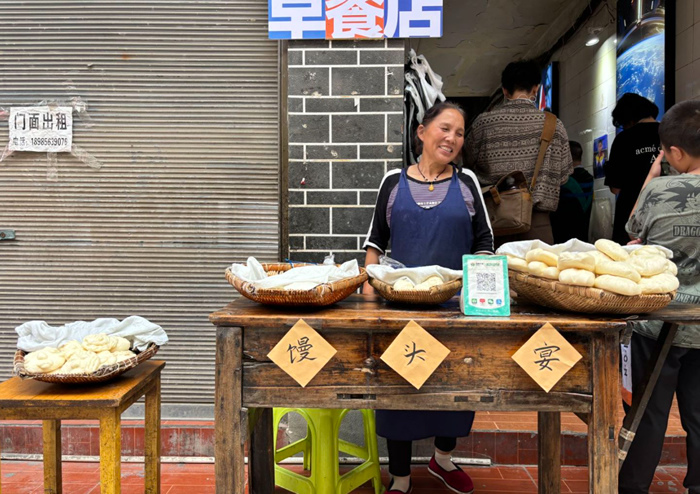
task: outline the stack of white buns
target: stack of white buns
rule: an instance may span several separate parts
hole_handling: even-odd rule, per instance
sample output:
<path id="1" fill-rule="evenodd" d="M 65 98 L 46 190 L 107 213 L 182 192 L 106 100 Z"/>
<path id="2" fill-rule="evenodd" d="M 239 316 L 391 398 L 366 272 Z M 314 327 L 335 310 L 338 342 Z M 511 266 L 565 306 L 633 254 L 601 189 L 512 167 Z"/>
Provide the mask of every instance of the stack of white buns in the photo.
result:
<path id="1" fill-rule="evenodd" d="M 24 366 L 27 373 L 34 374 L 76 374 L 93 373 L 101 367 L 112 365 L 118 362 L 132 358 L 137 355 L 130 350 L 131 344 L 128 339 L 100 333 L 86 336 L 82 342 L 71 340 L 65 343 L 58 348 L 48 347 L 29 353 L 24 358 Z"/>
<path id="2" fill-rule="evenodd" d="M 665 294 L 678 290 L 677 267 L 661 249 L 646 245 L 630 252 L 611 240 L 601 239 L 595 243 L 596 250 L 587 252 L 562 252 L 558 254 L 538 247 L 527 252 L 525 259 L 508 254 L 508 268 L 535 276 L 558 281 L 564 284 L 588 287 L 594 287 L 622 295 L 631 296 L 653 294 Z"/>
<path id="3" fill-rule="evenodd" d="M 408 277 L 403 277 L 397 280 L 393 285 L 393 289 L 397 291 L 428 291 L 431 287 L 440 285 L 444 283 L 443 279 L 438 276 L 431 276 L 424 281 L 418 284 L 414 284 Z"/>

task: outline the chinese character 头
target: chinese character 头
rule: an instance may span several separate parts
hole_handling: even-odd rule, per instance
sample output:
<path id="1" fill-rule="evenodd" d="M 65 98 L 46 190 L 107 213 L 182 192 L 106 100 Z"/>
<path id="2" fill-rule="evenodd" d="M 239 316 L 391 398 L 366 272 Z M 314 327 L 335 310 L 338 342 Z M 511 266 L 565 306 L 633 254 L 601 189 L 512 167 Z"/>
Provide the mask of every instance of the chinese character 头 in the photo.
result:
<path id="1" fill-rule="evenodd" d="M 297 345 L 289 344 L 287 351 L 289 352 L 290 362 L 292 364 L 300 362 L 306 360 L 315 360 L 315 357 L 309 357 L 310 352 L 313 347 L 313 345 L 309 343 L 309 338 L 305 336 L 297 340 Z M 295 358 L 295 351 L 296 353 L 298 358 L 299 359 Z"/>
<path id="2" fill-rule="evenodd" d="M 326 0 L 327 30 L 327 36 L 332 39 L 355 38 L 382 38 L 384 34 L 384 0 Z"/>
<path id="3" fill-rule="evenodd" d="M 413 350 L 410 349 L 410 345 L 405 345 L 405 349 L 408 353 L 403 356 L 410 359 L 407 365 L 411 365 L 415 358 L 421 359 L 421 360 L 425 361 L 425 358 L 424 358 L 418 354 L 423 353 L 428 353 L 422 349 L 417 349 L 416 343 L 412 341 Z"/>
<path id="4" fill-rule="evenodd" d="M 536 364 L 540 365 L 540 371 L 546 369 L 552 372 L 553 368 L 549 367 L 549 363 L 553 361 L 559 361 L 559 359 L 551 356 L 555 353 L 561 349 L 557 346 L 551 345 L 548 346 L 545 341 L 545 346 L 535 349 L 533 353 L 539 354 L 540 360 L 535 361 Z"/>

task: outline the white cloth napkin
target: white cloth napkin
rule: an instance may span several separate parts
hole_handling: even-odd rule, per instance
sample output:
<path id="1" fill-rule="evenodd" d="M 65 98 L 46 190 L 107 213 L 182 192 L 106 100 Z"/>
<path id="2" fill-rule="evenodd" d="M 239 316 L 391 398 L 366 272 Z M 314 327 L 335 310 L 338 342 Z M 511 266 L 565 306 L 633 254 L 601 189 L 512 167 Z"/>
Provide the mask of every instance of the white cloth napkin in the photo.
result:
<path id="1" fill-rule="evenodd" d="M 574 238 L 564 243 L 555 245 L 550 245 L 539 240 L 527 240 L 507 243 L 498 248 L 496 254 L 501 255 L 509 254 L 524 259 L 528 251 L 536 248 L 540 248 L 558 254 L 562 252 L 585 252 L 597 250 L 593 244 L 587 243 Z M 673 252 L 668 248 L 661 246 L 653 246 L 664 252 L 669 260 L 673 257 Z M 623 245 L 623 249 L 630 253 L 642 247 L 642 245 Z"/>
<path id="2" fill-rule="evenodd" d="M 57 348 L 70 340 L 82 341 L 86 335 L 104 333 L 113 336 L 121 336 L 132 342 L 132 347 L 142 351 L 146 349 L 150 342 L 162 346 L 168 342 L 168 338 L 163 328 L 139 316 L 130 316 L 122 321 L 112 318 L 100 318 L 90 322 L 78 321 L 59 326 L 51 326 L 44 321 L 30 321 L 18 326 L 15 330 L 19 336 L 17 344 L 17 348 L 28 352 L 35 351 L 48 346 Z"/>
<path id="3" fill-rule="evenodd" d="M 462 278 L 463 272 L 460 270 L 454 270 L 436 265 L 412 268 L 406 268 L 394 269 L 389 266 L 376 264 L 367 266 L 368 275 L 385 283 L 392 285 L 402 278 L 407 278 L 415 285 L 422 283 L 432 276 L 439 276 L 444 282 L 448 282 Z"/>
<path id="4" fill-rule="evenodd" d="M 232 264 L 231 271 L 234 275 L 243 280 L 251 283 L 259 289 L 283 288 L 287 290 L 309 290 L 319 285 L 357 276 L 360 274 L 359 266 L 357 260 L 350 260 L 339 266 L 329 265 L 300 266 L 280 274 L 268 277 L 260 263 L 253 257 L 249 257 L 246 264 Z"/>

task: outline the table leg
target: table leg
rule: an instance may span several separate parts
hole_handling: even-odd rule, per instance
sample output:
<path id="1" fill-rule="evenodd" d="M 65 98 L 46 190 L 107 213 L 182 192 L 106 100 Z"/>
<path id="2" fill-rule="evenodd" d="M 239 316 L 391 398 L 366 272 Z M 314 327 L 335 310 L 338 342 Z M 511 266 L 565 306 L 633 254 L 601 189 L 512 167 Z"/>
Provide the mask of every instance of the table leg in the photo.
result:
<path id="1" fill-rule="evenodd" d="M 652 394 L 678 329 L 678 325 L 666 322 L 662 326 L 659 337 L 650 360 L 650 364 L 644 377 L 640 389 L 634 391 L 631 408 L 625 417 L 618 440 L 619 451 L 619 468 L 623 464 Z"/>
<path id="2" fill-rule="evenodd" d="M 161 383 L 160 376 L 158 374 L 152 387 L 145 395 L 145 494 L 160 494 L 160 489 L 161 465 L 160 461 L 161 445 Z"/>
<path id="3" fill-rule="evenodd" d="M 616 412 L 618 404 L 619 368 L 619 337 L 618 333 L 610 334 L 598 333 L 593 336 L 591 345 L 592 385 L 592 406 L 589 418 L 588 439 L 589 492 L 596 494 L 616 494 L 618 478 L 617 457 L 617 449 L 615 440 Z"/>
<path id="4" fill-rule="evenodd" d="M 100 419 L 100 490 L 101 494 L 117 494 L 121 493 L 120 482 L 121 440 L 121 419 L 120 415 L 116 409 L 107 409 Z"/>
<path id="5" fill-rule="evenodd" d="M 249 494 L 266 494 L 274 492 L 275 481 L 274 464 L 272 409 L 269 408 L 258 409 L 257 421 L 251 431 L 251 437 L 249 443 L 249 465 L 248 469 L 249 479 Z"/>
<path id="6" fill-rule="evenodd" d="M 247 429 L 247 421 L 242 421 L 242 329 L 238 327 L 217 327 L 216 340 L 215 401 L 215 473 L 217 494 L 239 494 L 245 492 L 245 476 L 244 447 L 249 431 L 241 429 L 244 424 Z"/>
<path id="7" fill-rule="evenodd" d="M 45 494 L 62 494 L 62 472 L 61 449 L 61 420 L 43 420 L 43 447 L 44 479 L 44 490 Z"/>
<path id="8" fill-rule="evenodd" d="M 560 412 L 538 412 L 538 453 L 539 457 L 538 468 L 538 490 L 539 494 L 559 494 L 561 487 L 561 416 Z"/>

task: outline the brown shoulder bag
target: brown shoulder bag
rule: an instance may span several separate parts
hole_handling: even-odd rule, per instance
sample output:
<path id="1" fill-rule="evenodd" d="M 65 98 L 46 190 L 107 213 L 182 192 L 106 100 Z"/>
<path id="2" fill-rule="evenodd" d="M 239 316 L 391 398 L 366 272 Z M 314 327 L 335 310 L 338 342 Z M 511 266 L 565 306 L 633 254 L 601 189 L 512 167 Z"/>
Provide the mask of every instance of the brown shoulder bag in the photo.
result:
<path id="1" fill-rule="evenodd" d="M 513 171 L 500 178 L 496 184 L 482 188 L 484 199 L 494 236 L 503 236 L 524 233 L 530 230 L 533 207 L 532 194 L 547 151 L 555 132 L 557 120 L 556 116 L 549 112 L 545 112 L 545 122 L 540 141 L 540 148 L 532 180 L 529 187 L 523 171 Z"/>

